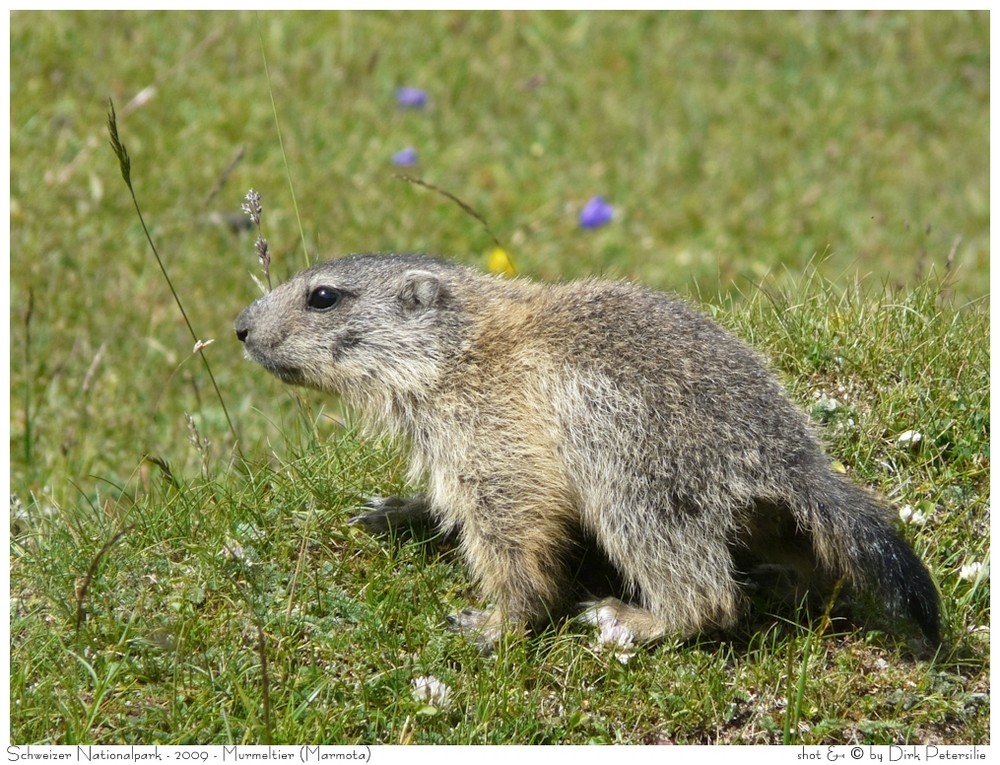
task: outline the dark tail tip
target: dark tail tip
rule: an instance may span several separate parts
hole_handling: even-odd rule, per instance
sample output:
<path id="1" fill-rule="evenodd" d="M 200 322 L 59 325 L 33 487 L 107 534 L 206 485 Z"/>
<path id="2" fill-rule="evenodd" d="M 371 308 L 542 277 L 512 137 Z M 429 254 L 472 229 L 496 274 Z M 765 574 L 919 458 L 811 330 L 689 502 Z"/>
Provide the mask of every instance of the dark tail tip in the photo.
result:
<path id="1" fill-rule="evenodd" d="M 830 472 L 824 474 L 822 501 L 812 527 L 824 534 L 826 543 L 837 552 L 841 574 L 847 574 L 856 582 L 863 582 L 884 608 L 896 617 L 911 619 L 935 647 L 941 644 L 940 601 L 938 591 L 927 568 L 900 533 L 894 528 L 887 509 L 869 493 L 840 476 Z"/>
<path id="2" fill-rule="evenodd" d="M 908 594 L 906 606 L 910 616 L 921 629 L 929 642 L 936 647 L 941 644 L 940 611 L 939 595 L 928 574 L 921 564 L 922 581 L 918 582 Z"/>
<path id="3" fill-rule="evenodd" d="M 882 543 L 877 546 L 880 559 L 875 567 L 875 589 L 880 592 L 895 606 L 895 610 L 908 616 L 919 626 L 927 640 L 935 646 L 941 644 L 940 613 L 940 597 L 928 570 L 902 537 L 886 526 Z"/>

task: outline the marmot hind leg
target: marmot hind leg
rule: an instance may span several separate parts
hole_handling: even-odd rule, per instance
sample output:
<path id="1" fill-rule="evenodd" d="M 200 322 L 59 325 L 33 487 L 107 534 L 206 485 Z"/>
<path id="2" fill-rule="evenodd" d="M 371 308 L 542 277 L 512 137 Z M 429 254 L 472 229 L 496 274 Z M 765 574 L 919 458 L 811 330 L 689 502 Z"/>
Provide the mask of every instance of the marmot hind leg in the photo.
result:
<path id="1" fill-rule="evenodd" d="M 691 522 L 679 513 L 672 513 L 637 515 L 630 524 L 605 524 L 598 531 L 598 540 L 627 585 L 625 601 L 612 596 L 589 604 L 583 619 L 605 628 L 616 624 L 628 630 L 635 641 L 644 642 L 670 636 L 685 639 L 709 629 L 727 629 L 736 624 L 743 601 L 733 574 L 733 561 L 721 532 L 698 521 Z"/>

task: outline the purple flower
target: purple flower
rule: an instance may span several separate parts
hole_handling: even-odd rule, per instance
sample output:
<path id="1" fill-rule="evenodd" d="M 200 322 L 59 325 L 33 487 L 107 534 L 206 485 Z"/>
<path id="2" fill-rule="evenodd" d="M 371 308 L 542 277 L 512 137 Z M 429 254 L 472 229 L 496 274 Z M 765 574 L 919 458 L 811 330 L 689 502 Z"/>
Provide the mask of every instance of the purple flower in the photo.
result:
<path id="1" fill-rule="evenodd" d="M 418 155 L 416 149 L 412 147 L 407 147 L 391 155 L 391 161 L 394 165 L 401 166 L 410 166 L 416 164 L 418 159 Z"/>
<path id="2" fill-rule="evenodd" d="M 408 87 L 402 87 L 396 90 L 396 98 L 398 105 L 404 108 L 415 109 L 420 109 L 426 106 L 427 100 L 426 92 L 418 88 Z"/>
<path id="3" fill-rule="evenodd" d="M 580 226 L 583 228 L 591 229 L 600 227 L 612 221 L 614 214 L 614 209 L 612 205 L 608 203 L 600 196 L 596 196 L 587 201 L 581 211 L 579 218 Z"/>

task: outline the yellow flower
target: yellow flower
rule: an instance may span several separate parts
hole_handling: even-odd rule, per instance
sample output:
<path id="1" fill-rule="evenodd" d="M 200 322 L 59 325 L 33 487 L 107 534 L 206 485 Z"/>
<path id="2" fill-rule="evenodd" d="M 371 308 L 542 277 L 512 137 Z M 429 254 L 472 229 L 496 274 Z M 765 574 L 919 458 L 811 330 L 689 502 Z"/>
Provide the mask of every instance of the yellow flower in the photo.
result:
<path id="1" fill-rule="evenodd" d="M 487 260 L 487 267 L 490 272 L 507 276 L 512 276 L 516 275 L 516 269 L 510 256 L 502 247 L 495 247 L 488 253 Z"/>

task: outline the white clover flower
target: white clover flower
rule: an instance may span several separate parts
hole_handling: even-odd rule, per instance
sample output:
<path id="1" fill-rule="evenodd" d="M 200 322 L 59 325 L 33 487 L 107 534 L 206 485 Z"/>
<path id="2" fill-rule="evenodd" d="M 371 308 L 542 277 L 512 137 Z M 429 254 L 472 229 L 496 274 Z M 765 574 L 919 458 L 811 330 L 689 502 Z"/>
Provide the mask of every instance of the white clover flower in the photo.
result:
<path id="1" fill-rule="evenodd" d="M 986 578 L 990 577 L 988 566 L 984 566 L 983 562 L 974 561 L 970 563 L 962 565 L 959 574 L 960 579 L 967 581 L 979 578 L 981 574 Z M 982 573 L 985 567 L 985 574 Z"/>
<path id="2" fill-rule="evenodd" d="M 903 505 L 899 511 L 899 516 L 902 522 L 918 526 L 923 526 L 927 520 L 927 515 L 921 510 L 915 509 L 910 505 Z"/>
<path id="3" fill-rule="evenodd" d="M 821 391 L 814 394 L 815 401 L 811 409 L 811 413 L 813 417 L 823 422 L 831 422 L 834 418 L 841 405 L 837 399 L 830 396 L 825 392 Z"/>
<path id="4" fill-rule="evenodd" d="M 448 698 L 451 691 L 450 687 L 433 676 L 417 676 L 411 682 L 413 696 L 416 700 L 434 707 L 443 708 L 448 705 Z"/>
<path id="5" fill-rule="evenodd" d="M 832 413 L 838 409 L 840 405 L 836 398 L 831 397 L 824 393 L 822 393 L 814 406 L 818 410 L 827 413 Z"/>
<path id="6" fill-rule="evenodd" d="M 635 656 L 635 651 L 621 651 L 619 650 L 614 653 L 617 659 L 622 665 L 627 665 L 631 659 Z"/>

